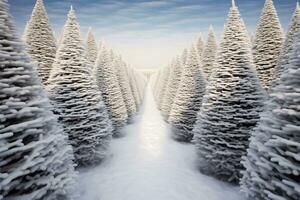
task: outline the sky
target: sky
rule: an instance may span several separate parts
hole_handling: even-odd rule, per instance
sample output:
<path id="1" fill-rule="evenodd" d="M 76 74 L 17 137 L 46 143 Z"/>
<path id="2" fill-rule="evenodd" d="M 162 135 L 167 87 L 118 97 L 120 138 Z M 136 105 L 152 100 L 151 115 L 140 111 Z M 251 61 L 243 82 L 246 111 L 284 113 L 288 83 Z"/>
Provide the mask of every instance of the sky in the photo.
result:
<path id="1" fill-rule="evenodd" d="M 108 47 L 113 49 L 122 55 L 125 61 L 133 67 L 145 69 L 160 68 L 170 63 L 173 58 L 181 53 L 184 48 L 189 48 L 197 39 L 201 34 L 205 40 L 209 25 L 213 25 L 217 37 L 219 38 L 226 20 L 229 9 L 231 5 L 231 0 L 119 0 L 44 0 L 45 5 L 48 13 L 50 22 L 55 33 L 58 37 L 65 22 L 68 11 L 71 5 L 76 9 L 78 21 L 81 27 L 82 37 L 85 38 L 88 28 L 91 27 L 98 41 L 103 40 Z M 264 0 L 235 0 L 238 7 L 250 33 L 254 36 L 264 2 Z M 16 23 L 17 29 L 20 35 L 22 34 L 26 23 L 29 19 L 36 0 L 9 0 L 11 12 Z M 284 31 L 288 28 L 289 21 L 296 5 L 297 0 L 273 0 L 279 15 Z"/>

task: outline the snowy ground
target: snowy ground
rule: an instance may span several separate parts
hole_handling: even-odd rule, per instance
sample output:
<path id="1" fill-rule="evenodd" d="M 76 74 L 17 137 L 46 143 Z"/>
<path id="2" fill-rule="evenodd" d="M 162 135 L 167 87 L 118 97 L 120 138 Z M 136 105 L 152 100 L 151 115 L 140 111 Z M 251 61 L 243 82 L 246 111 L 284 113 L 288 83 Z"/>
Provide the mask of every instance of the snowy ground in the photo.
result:
<path id="1" fill-rule="evenodd" d="M 171 139 L 168 125 L 162 119 L 159 112 L 156 108 L 154 100 L 149 87 L 148 87 L 144 104 L 134 124 L 130 125 L 125 129 L 126 137 L 113 140 L 111 148 L 112 152 L 112 156 L 99 166 L 81 173 L 78 182 L 77 191 L 81 196 L 77 199 L 84 200 L 185 200 L 239 200 L 243 199 L 238 192 L 238 188 L 226 184 L 209 177 L 203 175 L 198 172 L 195 166 L 196 157 L 193 146 L 176 142 Z"/>

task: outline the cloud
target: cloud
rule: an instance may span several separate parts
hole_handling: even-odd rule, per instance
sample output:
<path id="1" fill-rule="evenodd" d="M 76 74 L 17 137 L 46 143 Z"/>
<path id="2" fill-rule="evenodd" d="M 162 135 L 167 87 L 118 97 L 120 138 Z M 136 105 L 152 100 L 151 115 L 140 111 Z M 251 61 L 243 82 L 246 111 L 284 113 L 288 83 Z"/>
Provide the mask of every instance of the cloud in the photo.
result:
<path id="1" fill-rule="evenodd" d="M 218 38 L 222 30 L 231 4 L 230 0 L 223 1 L 203 0 L 84 0 L 67 0 L 63 1 L 59 0 L 46 0 L 45 3 L 51 23 L 54 28 L 56 33 L 60 33 L 64 23 L 71 3 L 76 10 L 78 20 L 82 29 L 84 37 L 89 26 L 92 26 L 98 40 L 104 38 L 111 47 L 118 49 L 130 63 L 137 67 L 156 67 L 165 65 L 185 47 L 189 47 L 194 42 L 201 32 L 205 35 L 210 24 L 214 25 L 215 31 Z M 251 33 L 255 32 L 256 27 L 264 1 L 244 0 L 237 2 L 246 24 Z M 12 11 L 17 21 L 17 27 L 21 33 L 31 13 L 35 0 L 10 0 Z M 296 0 L 278 1 L 274 4 L 286 29 L 289 19 L 295 7 Z"/>

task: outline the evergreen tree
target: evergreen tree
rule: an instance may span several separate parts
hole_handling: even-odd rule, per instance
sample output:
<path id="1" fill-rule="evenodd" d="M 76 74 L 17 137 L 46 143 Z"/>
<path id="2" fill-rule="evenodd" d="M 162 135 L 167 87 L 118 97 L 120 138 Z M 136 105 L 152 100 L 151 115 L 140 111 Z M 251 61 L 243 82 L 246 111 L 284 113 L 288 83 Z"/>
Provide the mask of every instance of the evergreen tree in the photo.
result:
<path id="1" fill-rule="evenodd" d="M 236 182 L 240 177 L 240 170 L 243 168 L 241 164 L 241 159 L 246 153 L 250 132 L 258 122 L 259 114 L 263 110 L 264 92 L 260 85 L 253 62 L 250 49 L 248 43 L 248 37 L 246 32 L 237 7 L 233 0 L 233 5 L 230 11 L 220 47 L 219 53 L 216 64 L 215 70 L 211 77 L 203 100 L 203 104 L 201 110 L 198 115 L 198 119 L 194 129 L 194 141 L 200 160 L 200 169 L 203 173 L 214 176 L 220 179 L 231 182 Z"/>
<path id="2" fill-rule="evenodd" d="M 174 101 L 181 78 L 181 68 L 182 66 L 180 57 L 177 57 L 172 64 L 172 69 L 170 72 L 170 79 L 167 85 L 166 92 L 166 94 L 163 101 L 162 107 L 162 111 L 164 115 L 168 118 L 169 115 Z"/>
<path id="3" fill-rule="evenodd" d="M 205 43 L 203 41 L 202 35 L 201 33 L 200 37 L 199 37 L 196 45 L 198 54 L 201 62 L 202 62 L 203 53 L 205 45 Z"/>
<path id="4" fill-rule="evenodd" d="M 137 86 L 134 83 L 133 78 L 132 80 L 131 68 L 130 66 L 126 66 L 126 71 L 125 69 L 128 79 L 129 83 L 133 98 L 135 104 L 136 110 L 137 111 L 141 102 L 141 98 L 140 100 L 137 90 Z"/>
<path id="5" fill-rule="evenodd" d="M 96 65 L 94 71 L 95 78 L 98 86 L 102 94 L 104 102 L 108 110 L 109 115 L 113 123 L 114 131 L 114 136 L 120 136 L 119 130 L 126 124 L 128 116 L 126 108 L 118 81 L 116 74 L 115 68 L 112 64 L 110 55 L 104 46 L 99 53 L 96 61 Z"/>
<path id="6" fill-rule="evenodd" d="M 207 40 L 206 45 L 203 52 L 202 62 L 202 66 L 204 74 L 207 80 L 209 78 L 211 74 L 214 69 L 213 69 L 216 58 L 217 49 L 217 45 L 213 28 L 210 25 L 208 32 Z"/>
<path id="7" fill-rule="evenodd" d="M 298 27 L 297 31 L 294 35 L 294 43 L 293 47 L 289 49 L 287 58 L 288 62 L 283 65 L 284 70 L 278 85 L 271 91 L 265 112 L 261 116 L 260 123 L 253 133 L 251 139 L 250 145 L 247 156 L 243 161 L 243 163 L 246 169 L 243 173 L 243 177 L 241 181 L 243 191 L 249 199 L 262 199 L 277 200 L 281 199 L 296 200 L 300 199 L 300 164 L 299 150 L 300 144 L 300 110 L 299 106 L 300 100 L 300 31 Z"/>
<path id="8" fill-rule="evenodd" d="M 143 75 L 135 70 L 133 69 L 132 68 L 133 79 L 135 84 L 137 88 L 138 94 L 139 95 L 140 103 L 142 103 L 144 92 L 144 84 L 143 84 L 144 82 L 142 77 Z"/>
<path id="9" fill-rule="evenodd" d="M 44 6 L 43 0 L 37 0 L 36 4 L 34 8 L 29 22 L 26 29 L 25 38 L 27 44 L 27 52 L 30 56 L 37 64 L 37 70 L 42 81 L 46 86 L 46 81 L 48 80 L 52 66 L 54 61 L 57 48 L 56 47 L 56 41 L 53 32 L 49 23 L 47 13 Z"/>
<path id="10" fill-rule="evenodd" d="M 181 81 L 170 113 L 169 121 L 172 126 L 173 130 L 173 135 L 176 140 L 181 141 L 188 142 L 192 140 L 193 136 L 192 130 L 196 121 L 198 111 L 200 110 L 202 103 L 202 99 L 205 91 L 205 87 L 206 83 L 201 67 L 199 63 L 198 55 L 196 50 L 193 46 L 188 55 L 187 63 L 184 67 L 182 73 Z"/>
<path id="11" fill-rule="evenodd" d="M 284 70 L 283 66 L 287 66 L 286 65 L 288 62 L 288 53 L 292 47 L 292 45 L 294 41 L 295 34 L 299 28 L 300 26 L 300 10 L 299 3 L 297 3 L 297 5 L 293 15 L 291 19 L 290 25 L 287 34 L 279 59 L 279 61 L 275 69 L 275 79 L 273 80 L 273 84 L 276 85 L 279 81 L 280 77 Z"/>
<path id="12" fill-rule="evenodd" d="M 67 144 L 67 138 L 58 124 L 56 118 L 51 111 L 51 105 L 43 89 L 34 66 L 25 52 L 24 46 L 17 37 L 8 10 L 7 0 L 2 0 L 0 3 L 0 49 L 1 53 L 0 66 L 0 170 L 0 199 L 29 199 L 33 200 L 48 199 L 67 199 L 66 195 L 72 187 L 74 177 L 73 154 L 71 146 Z"/>
<path id="13" fill-rule="evenodd" d="M 171 65 L 169 65 L 165 67 L 163 71 L 161 82 L 160 90 L 158 94 L 158 102 L 157 102 L 159 110 L 163 109 L 162 108 L 162 106 L 165 95 L 167 89 L 167 85 L 168 83 L 169 77 L 171 70 Z"/>
<path id="14" fill-rule="evenodd" d="M 90 61 L 93 66 L 97 58 L 97 55 L 98 51 L 96 41 L 93 33 L 92 32 L 91 27 L 88 32 L 87 41 L 86 40 L 87 56 L 88 60 Z"/>
<path id="15" fill-rule="evenodd" d="M 123 61 L 121 57 L 119 57 L 114 61 L 114 65 L 117 71 L 118 81 L 119 79 L 119 85 L 121 89 L 122 95 L 127 109 L 128 117 L 128 118 L 132 118 L 132 117 L 136 112 L 136 107 L 134 99 L 130 85 L 129 78 L 126 71 L 126 65 L 124 61 Z"/>
<path id="16" fill-rule="evenodd" d="M 143 89 L 140 85 L 140 84 L 137 80 L 137 75 L 133 69 L 131 68 L 130 68 L 131 84 L 134 91 L 134 95 L 136 96 L 137 107 L 138 105 L 139 107 L 142 102 L 143 96 Z"/>
<path id="17" fill-rule="evenodd" d="M 188 49 L 187 51 L 186 47 L 182 53 L 181 60 L 182 60 L 182 64 L 185 65 L 187 61 L 188 57 Z"/>
<path id="18" fill-rule="evenodd" d="M 49 84 L 48 88 L 50 92 L 50 97 L 56 109 L 60 116 L 60 120 L 69 136 L 70 142 L 73 145 L 76 162 L 81 166 L 87 166 L 98 163 L 105 157 L 111 138 L 111 124 L 104 104 L 100 93 L 90 73 L 90 63 L 87 59 L 84 46 L 80 36 L 80 29 L 76 19 L 75 11 L 71 7 L 64 29 L 61 44 L 58 50 L 51 74 L 49 80 Z"/>
<path id="19" fill-rule="evenodd" d="M 133 76 L 132 72 L 130 68 L 128 68 L 128 74 L 130 82 L 131 89 L 134 97 L 137 110 L 138 110 L 139 107 L 141 103 L 141 100 L 139 96 L 137 87 L 133 78 Z"/>
<path id="20" fill-rule="evenodd" d="M 283 40 L 284 36 L 278 16 L 272 0 L 266 0 L 265 4 L 260 20 L 256 34 L 255 39 L 253 46 L 253 52 L 254 62 L 258 71 L 258 75 L 264 87 L 268 89 L 271 83 L 274 78 L 274 69 L 278 62 L 279 57 L 281 49 L 283 44 Z"/>

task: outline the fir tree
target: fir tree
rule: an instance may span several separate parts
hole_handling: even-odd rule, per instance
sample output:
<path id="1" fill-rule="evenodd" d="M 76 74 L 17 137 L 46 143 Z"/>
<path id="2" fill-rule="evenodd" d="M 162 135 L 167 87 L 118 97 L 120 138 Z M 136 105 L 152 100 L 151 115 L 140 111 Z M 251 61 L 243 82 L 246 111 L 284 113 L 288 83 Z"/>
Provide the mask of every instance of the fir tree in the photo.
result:
<path id="1" fill-rule="evenodd" d="M 120 87 L 117 78 L 115 69 L 111 62 L 111 59 L 108 51 L 103 47 L 99 53 L 96 61 L 96 65 L 94 71 L 95 78 L 98 86 L 102 94 L 104 102 L 108 110 L 109 115 L 113 123 L 114 131 L 114 136 L 119 136 L 120 132 L 119 132 L 122 127 L 126 124 L 128 116 L 126 108 Z"/>
<path id="2" fill-rule="evenodd" d="M 169 121 L 172 126 L 173 130 L 173 135 L 176 140 L 181 141 L 188 142 L 192 140 L 193 136 L 192 130 L 196 121 L 198 111 L 200 110 L 202 104 L 202 100 L 205 90 L 206 82 L 199 62 L 198 55 L 195 48 L 193 47 L 188 55 L 187 63 L 184 67 L 182 73 L 181 81 L 170 113 Z"/>
<path id="3" fill-rule="evenodd" d="M 292 47 L 292 45 L 294 41 L 295 34 L 298 30 L 300 26 L 300 10 L 299 3 L 297 3 L 297 5 L 293 15 L 291 19 L 290 25 L 287 34 L 279 59 L 279 61 L 275 69 L 275 79 L 273 80 L 273 84 L 276 85 L 279 81 L 280 77 L 284 70 L 283 66 L 287 66 L 286 65 L 288 62 L 288 53 Z"/>
<path id="4" fill-rule="evenodd" d="M 188 57 L 188 50 L 185 48 L 182 53 L 181 60 L 182 60 L 182 64 L 185 65 L 187 61 Z"/>
<path id="5" fill-rule="evenodd" d="M 161 79 L 160 89 L 158 93 L 158 102 L 157 102 L 159 110 L 161 110 L 166 91 L 169 78 L 169 76 L 171 71 L 171 67 L 169 64 L 168 66 L 164 68 L 163 73 Z"/>
<path id="6" fill-rule="evenodd" d="M 126 71 L 126 63 L 121 59 L 123 58 L 119 57 L 115 60 L 113 65 L 115 66 L 117 73 L 119 85 L 121 89 L 122 95 L 127 109 L 128 117 L 128 118 L 132 118 L 132 117 L 136 112 L 136 107 L 134 99 L 130 85 L 129 78 Z"/>
<path id="7" fill-rule="evenodd" d="M 259 119 L 259 114 L 263 108 L 264 93 L 261 87 L 256 73 L 248 43 L 248 37 L 246 32 L 238 10 L 233 1 L 233 5 L 230 11 L 223 35 L 217 60 L 215 70 L 211 77 L 203 100 L 203 104 L 201 110 L 198 115 L 198 119 L 194 129 L 194 140 L 199 157 L 200 169 L 203 173 L 214 176 L 220 179 L 231 182 L 236 182 L 240 177 L 240 170 L 243 168 L 240 162 L 242 157 L 246 154 L 251 129 L 253 129 Z"/>
<path id="8" fill-rule="evenodd" d="M 134 88 L 137 104 L 138 107 L 142 102 L 143 96 L 143 88 L 141 87 L 141 83 L 137 81 L 137 75 L 135 71 L 131 67 L 130 71 L 131 81 L 132 88 Z"/>
<path id="9" fill-rule="evenodd" d="M 58 124 L 56 118 L 51 111 L 51 106 L 49 100 L 44 92 L 36 70 L 34 66 L 25 52 L 25 47 L 16 36 L 8 10 L 7 0 L 0 1 L 0 47 L 1 51 L 0 68 L 0 172 L 0 199 L 29 199 L 33 200 L 48 199 L 67 199 L 67 194 L 72 187 L 74 175 L 73 154 L 71 146 L 67 144 L 67 138 Z"/>
<path id="10" fill-rule="evenodd" d="M 214 32 L 212 26 L 210 26 L 208 32 L 207 40 L 206 45 L 203 52 L 202 61 L 202 66 L 204 74 L 207 80 L 209 78 L 211 74 L 214 69 L 213 69 L 216 58 L 217 49 L 217 45 Z"/>
<path id="11" fill-rule="evenodd" d="M 170 72 L 170 79 L 167 85 L 166 92 L 166 94 L 163 101 L 162 107 L 162 111 L 164 115 L 168 118 L 170 112 L 174 101 L 181 78 L 181 70 L 182 66 L 180 57 L 177 57 L 174 61 L 172 65 L 172 69 Z"/>
<path id="12" fill-rule="evenodd" d="M 97 58 L 97 55 L 98 51 L 96 41 L 93 33 L 92 32 L 91 27 L 88 32 L 87 41 L 86 40 L 87 56 L 88 60 L 90 61 L 93 66 Z"/>
<path id="13" fill-rule="evenodd" d="M 202 63 L 202 61 L 203 53 L 205 45 L 204 41 L 203 43 L 203 38 L 201 33 L 200 37 L 199 37 L 196 45 L 199 58 Z"/>
<path id="14" fill-rule="evenodd" d="M 273 4 L 272 0 L 266 0 L 265 4 L 260 20 L 256 34 L 255 39 L 253 46 L 253 52 L 254 62 L 256 66 L 257 72 L 258 70 L 258 75 L 264 87 L 268 89 L 274 77 L 274 68 L 276 67 L 282 46 L 284 37 L 280 22 L 279 21 L 276 10 Z"/>
<path id="15" fill-rule="evenodd" d="M 130 86 L 136 107 L 136 109 L 137 111 L 141 102 L 141 100 L 139 96 L 137 87 L 133 78 L 132 70 L 131 67 L 127 66 L 127 75 L 129 79 Z"/>
<path id="16" fill-rule="evenodd" d="M 267 103 L 266 111 L 261 116 L 260 123 L 253 133 L 251 139 L 250 145 L 247 156 L 243 161 L 243 163 L 246 169 L 243 173 L 243 177 L 241 181 L 243 191 L 249 199 L 262 199 L 277 200 L 281 199 L 296 200 L 300 199 L 300 184 L 299 180 L 300 176 L 300 159 L 299 155 L 300 141 L 300 110 L 299 106 L 300 100 L 300 60 L 299 56 L 300 50 L 300 31 L 298 27 L 297 31 L 294 35 L 294 44 L 292 48 L 289 48 L 286 59 L 289 61 L 282 65 L 284 70 L 277 86 L 271 90 L 270 97 Z"/>
<path id="17" fill-rule="evenodd" d="M 49 23 L 47 13 L 43 4 L 43 0 L 37 0 L 36 4 L 34 8 L 29 22 L 26 29 L 25 38 L 27 44 L 27 52 L 30 56 L 37 64 L 37 70 L 42 81 L 46 86 L 46 81 L 48 80 L 52 66 L 54 61 L 57 48 L 56 47 L 56 41 L 53 32 Z"/>
<path id="18" fill-rule="evenodd" d="M 135 82 L 137 86 L 139 92 L 139 96 L 141 101 L 141 104 L 144 98 L 144 92 L 147 80 L 146 79 L 146 78 L 143 73 L 140 72 L 136 70 L 133 70 L 133 71 Z"/>
<path id="19" fill-rule="evenodd" d="M 99 91 L 90 73 L 90 63 L 87 59 L 85 52 L 85 48 L 81 39 L 79 26 L 76 20 L 75 12 L 71 7 L 64 29 L 61 44 L 58 50 L 51 74 L 49 80 L 49 84 L 48 88 L 50 92 L 50 96 L 56 109 L 60 116 L 60 120 L 69 136 L 70 142 L 73 145 L 76 162 L 81 166 L 87 166 L 99 163 L 106 155 L 111 137 L 111 124 L 104 104 Z"/>

